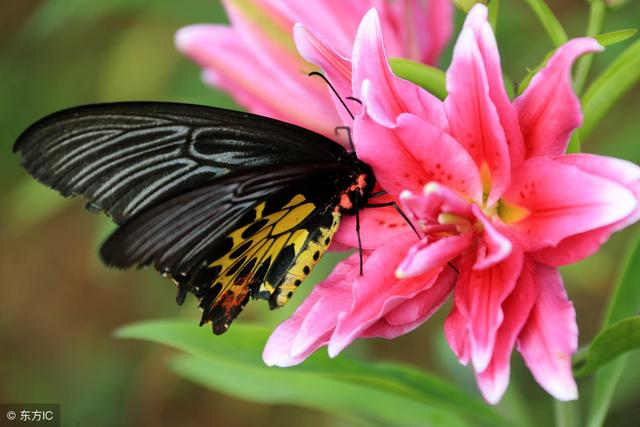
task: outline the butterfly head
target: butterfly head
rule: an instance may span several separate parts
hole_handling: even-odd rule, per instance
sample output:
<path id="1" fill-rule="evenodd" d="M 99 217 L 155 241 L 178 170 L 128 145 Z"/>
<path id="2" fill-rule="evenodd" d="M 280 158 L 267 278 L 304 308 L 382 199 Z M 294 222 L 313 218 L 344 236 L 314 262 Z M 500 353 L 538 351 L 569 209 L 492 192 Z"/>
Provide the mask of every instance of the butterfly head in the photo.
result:
<path id="1" fill-rule="evenodd" d="M 356 159 L 358 166 L 352 176 L 353 178 L 350 186 L 340 194 L 340 201 L 337 207 L 340 213 L 352 215 L 365 206 L 372 192 L 375 185 L 375 178 L 371 169 L 367 164 Z"/>

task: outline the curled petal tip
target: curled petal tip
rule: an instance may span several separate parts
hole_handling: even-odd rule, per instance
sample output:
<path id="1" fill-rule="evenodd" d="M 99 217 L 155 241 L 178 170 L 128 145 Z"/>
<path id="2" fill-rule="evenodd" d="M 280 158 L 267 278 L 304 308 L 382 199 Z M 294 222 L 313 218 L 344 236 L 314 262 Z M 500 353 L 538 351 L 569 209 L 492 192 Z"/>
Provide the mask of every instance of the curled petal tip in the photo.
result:
<path id="1" fill-rule="evenodd" d="M 373 25 L 378 26 L 380 26 L 380 19 L 377 11 L 375 7 L 371 7 L 365 14 L 361 22 L 361 27 L 369 26 Z"/>
<path id="2" fill-rule="evenodd" d="M 426 184 L 423 190 L 423 193 L 426 195 L 437 192 L 439 189 L 439 184 L 438 184 L 434 182 L 428 182 L 430 183 Z"/>
<path id="3" fill-rule="evenodd" d="M 543 387 L 556 399 L 562 401 L 568 401 L 577 400 L 579 396 L 578 393 L 577 387 L 573 378 L 563 380 L 555 379 L 551 381 L 547 380 Z"/>
<path id="4" fill-rule="evenodd" d="M 191 30 L 187 27 L 180 29 L 176 31 L 174 38 L 174 45 L 179 51 L 184 52 L 187 48 L 190 43 L 191 39 Z"/>
<path id="5" fill-rule="evenodd" d="M 273 354 L 274 353 L 267 348 L 264 349 L 262 356 L 263 362 L 264 362 L 266 366 L 271 367 L 275 366 L 279 366 L 279 360 L 280 358 Z"/>
<path id="6" fill-rule="evenodd" d="M 412 198 L 413 196 L 412 192 L 408 190 L 403 190 L 400 194 L 399 198 L 402 200 L 407 200 Z"/>
<path id="7" fill-rule="evenodd" d="M 469 11 L 467 15 L 467 21 L 479 20 L 480 21 L 486 21 L 488 16 L 488 9 L 486 5 L 482 3 L 476 3 Z M 467 22 L 464 23 L 467 24 Z"/>
<path id="8" fill-rule="evenodd" d="M 492 391 L 490 392 L 485 392 L 484 391 L 483 396 L 487 403 L 494 405 L 498 404 L 504 394 Z"/>
<path id="9" fill-rule="evenodd" d="M 332 340 L 329 344 L 327 349 L 328 355 L 331 358 L 336 358 L 340 353 L 348 344 L 343 344 L 341 340 L 339 341 Z"/>
<path id="10" fill-rule="evenodd" d="M 473 367 L 476 372 L 483 372 L 488 366 L 491 361 L 492 352 L 488 351 L 476 351 L 472 356 L 471 360 Z"/>

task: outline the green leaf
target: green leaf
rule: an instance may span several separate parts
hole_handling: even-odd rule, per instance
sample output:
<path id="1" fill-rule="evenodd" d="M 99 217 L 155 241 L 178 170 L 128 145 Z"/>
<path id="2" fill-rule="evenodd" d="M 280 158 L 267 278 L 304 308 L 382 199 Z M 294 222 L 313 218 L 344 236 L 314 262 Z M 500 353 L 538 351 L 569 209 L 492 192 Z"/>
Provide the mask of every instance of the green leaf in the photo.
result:
<path id="1" fill-rule="evenodd" d="M 571 138 L 567 147 L 567 153 L 580 153 L 581 151 L 581 146 L 579 133 L 576 131 L 574 131 L 571 136 Z"/>
<path id="2" fill-rule="evenodd" d="M 410 81 L 420 86 L 442 100 L 446 98 L 447 94 L 446 85 L 446 76 L 444 71 L 433 67 L 409 60 L 400 58 L 390 58 L 389 60 L 392 70 L 397 76 Z"/>
<path id="3" fill-rule="evenodd" d="M 628 29 L 625 29 L 604 33 L 593 36 L 602 46 L 610 46 L 619 43 L 628 39 L 632 37 L 637 33 L 637 29 L 632 28 Z"/>
<path id="4" fill-rule="evenodd" d="M 586 36 L 593 37 L 601 31 L 604 20 L 605 12 L 605 7 L 604 0 L 590 0 L 590 4 L 589 21 L 586 33 Z M 589 72 L 593 59 L 593 54 L 587 54 L 580 58 L 576 67 L 576 71 L 574 75 L 573 84 L 575 92 L 578 96 L 581 94 L 588 77 Z"/>
<path id="5" fill-rule="evenodd" d="M 583 126 L 579 131 L 581 140 L 585 141 L 590 135 L 601 120 L 617 101 L 640 80 L 640 41 L 639 39 L 621 53 L 589 87 L 582 98 L 582 105 L 584 116 Z"/>
<path id="6" fill-rule="evenodd" d="M 495 34 L 497 28 L 497 24 L 498 16 L 499 12 L 500 0 L 490 0 L 488 6 L 488 20 Z"/>
<path id="7" fill-rule="evenodd" d="M 640 237 L 636 235 L 625 260 L 606 312 L 603 328 L 607 328 L 627 317 L 635 315 L 640 308 L 640 287 L 637 283 L 637 279 L 640 275 Z M 616 386 L 625 366 L 626 356 L 622 356 L 608 365 L 599 370 L 595 375 L 592 402 L 587 423 L 587 427 L 598 427 L 602 426 L 612 399 Z"/>
<path id="8" fill-rule="evenodd" d="M 289 368 L 267 368 L 261 360 L 261 352 L 269 333 L 268 329 L 234 323 L 232 332 L 215 338 L 208 328 L 195 328 L 192 322 L 159 320 L 126 326 L 117 332 L 117 336 L 142 339 L 171 346 L 188 353 L 190 357 L 178 359 L 173 367 L 181 374 L 210 388 L 244 399 L 266 403 L 289 403 L 322 410 L 388 425 L 442 425 L 465 426 L 472 420 L 474 425 L 507 425 L 506 421 L 494 412 L 492 408 L 441 380 L 408 367 L 387 363 L 367 363 L 342 356 L 332 360 L 323 353 L 316 353 L 300 366 Z"/>
<path id="9" fill-rule="evenodd" d="M 636 233 L 636 235 L 631 239 L 631 243 L 622 267 L 620 276 L 613 291 L 612 298 L 608 306 L 605 316 L 603 327 L 608 327 L 623 319 L 637 314 L 640 309 L 640 286 L 638 286 L 638 277 L 640 277 L 640 235 Z"/>
<path id="10" fill-rule="evenodd" d="M 583 360 L 576 364 L 574 361 L 574 375 L 579 377 L 589 375 L 613 359 L 632 350 L 640 348 L 640 316 L 637 316 L 628 318 L 616 323 L 603 331 L 594 339 L 587 352 Z"/>
<path id="11" fill-rule="evenodd" d="M 540 21 L 556 48 L 565 43 L 568 39 L 567 34 L 560 23 L 546 3 L 542 0 L 525 0 L 526 2 L 532 9 Z"/>

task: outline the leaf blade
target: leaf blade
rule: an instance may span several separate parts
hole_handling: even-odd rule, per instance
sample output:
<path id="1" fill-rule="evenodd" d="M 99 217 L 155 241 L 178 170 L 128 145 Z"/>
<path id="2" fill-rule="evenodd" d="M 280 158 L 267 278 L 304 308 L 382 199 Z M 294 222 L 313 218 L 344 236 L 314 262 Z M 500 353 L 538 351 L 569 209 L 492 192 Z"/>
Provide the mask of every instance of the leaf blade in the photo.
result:
<path id="1" fill-rule="evenodd" d="M 529 5 L 536 15 L 556 48 L 567 42 L 568 37 L 564 29 L 547 4 L 542 0 L 525 0 L 528 5 Z"/>
<path id="2" fill-rule="evenodd" d="M 420 86 L 442 100 L 446 99 L 447 93 L 445 72 L 436 68 L 413 61 L 401 58 L 390 58 L 389 62 L 394 73 L 399 77 L 410 81 Z"/>
<path id="3" fill-rule="evenodd" d="M 232 333 L 213 338 L 208 330 L 196 327 L 190 322 L 174 321 L 151 321 L 125 326 L 116 332 L 116 337 L 141 339 L 167 345 L 176 348 L 196 357 L 214 360 L 229 359 L 242 366 L 237 375 L 242 375 L 242 369 L 247 371 L 272 374 L 277 373 L 278 381 L 286 381 L 287 375 L 305 374 L 322 381 L 332 381 L 336 384 L 349 388 L 357 386 L 366 389 L 373 389 L 384 393 L 397 404 L 406 403 L 408 407 L 415 408 L 415 401 L 426 407 L 420 410 L 420 417 L 425 417 L 427 412 L 440 421 L 443 411 L 452 415 L 451 422 L 466 425 L 465 419 L 474 419 L 474 424 L 491 425 L 508 425 L 506 421 L 485 404 L 441 380 L 411 368 L 387 363 L 367 363 L 342 356 L 331 360 L 324 354 L 316 353 L 300 366 L 285 369 L 277 368 L 266 368 L 260 357 L 262 348 L 269 334 L 268 329 L 241 324 L 235 325 Z"/>
<path id="4" fill-rule="evenodd" d="M 583 363 L 578 366 L 574 367 L 574 375 L 578 377 L 589 375 L 612 360 L 630 351 L 640 348 L 640 316 L 636 316 L 621 320 L 603 331 L 595 338 L 589 348 Z"/>
<path id="5" fill-rule="evenodd" d="M 637 234 L 632 240 L 632 244 L 627 252 L 627 256 L 623 264 L 620 275 L 607 308 L 603 325 L 604 329 L 627 316 L 634 315 L 640 307 L 640 288 L 636 284 L 636 279 L 640 273 L 640 239 Z M 603 425 L 609 407 L 617 384 L 624 370 L 627 357 L 623 356 L 599 370 L 595 375 L 592 399 L 592 403 L 589 412 L 587 427 L 599 427 Z"/>
<path id="6" fill-rule="evenodd" d="M 637 33 L 637 29 L 633 28 L 623 29 L 600 34 L 593 36 L 602 46 L 610 46 L 627 40 L 632 37 Z"/>
<path id="7" fill-rule="evenodd" d="M 583 125 L 579 130 L 581 140 L 585 141 L 593 131 L 598 123 L 603 119 L 606 114 L 620 98 L 640 80 L 640 39 L 630 46 L 612 62 L 598 78 L 596 78 L 586 91 L 582 99 L 584 118 Z"/>

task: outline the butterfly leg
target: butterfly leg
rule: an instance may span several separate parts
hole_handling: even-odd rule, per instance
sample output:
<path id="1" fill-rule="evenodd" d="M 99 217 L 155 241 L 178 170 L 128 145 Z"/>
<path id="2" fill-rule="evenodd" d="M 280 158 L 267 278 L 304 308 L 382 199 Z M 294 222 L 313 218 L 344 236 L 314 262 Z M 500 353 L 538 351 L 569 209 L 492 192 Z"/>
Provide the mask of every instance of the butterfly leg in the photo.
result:
<path id="1" fill-rule="evenodd" d="M 364 207 L 373 208 L 379 208 L 384 207 L 391 206 L 398 212 L 411 228 L 418 237 L 418 238 L 422 237 L 420 235 L 412 223 L 398 205 L 393 201 L 389 202 L 381 203 L 367 203 Z"/>
<path id="2" fill-rule="evenodd" d="M 378 208 L 382 207 L 391 206 L 398 212 L 409 225 L 417 236 L 420 238 L 420 236 L 418 232 L 406 215 L 396 203 L 392 201 L 392 202 L 381 203 L 369 204 L 365 205 L 366 207 L 373 208 Z M 459 270 L 449 261 L 448 264 L 455 272 L 459 274 Z"/>
<path id="3" fill-rule="evenodd" d="M 351 128 L 347 126 L 339 126 L 335 128 L 335 134 L 338 135 L 338 131 L 341 130 L 345 130 L 347 134 L 349 145 L 350 148 L 352 153 L 355 152 L 355 147 L 352 138 L 351 132 Z"/>

